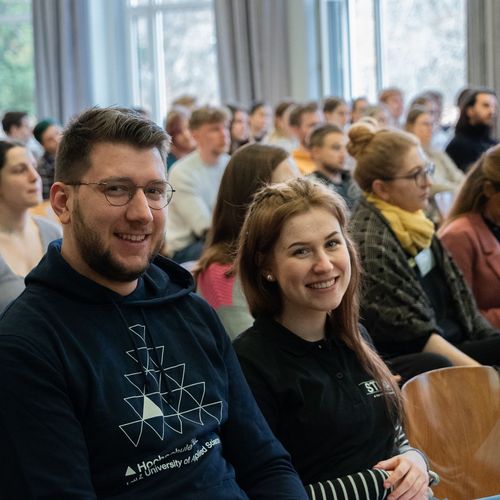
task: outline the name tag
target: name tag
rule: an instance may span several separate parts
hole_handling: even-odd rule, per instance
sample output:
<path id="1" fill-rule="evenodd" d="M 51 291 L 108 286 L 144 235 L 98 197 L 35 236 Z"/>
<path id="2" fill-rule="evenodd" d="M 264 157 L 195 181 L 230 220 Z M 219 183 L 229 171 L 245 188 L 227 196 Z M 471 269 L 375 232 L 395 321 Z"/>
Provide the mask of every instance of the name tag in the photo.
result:
<path id="1" fill-rule="evenodd" d="M 423 250 L 414 257 L 414 261 L 419 270 L 422 277 L 426 276 L 431 270 L 435 267 L 436 263 L 433 252 L 430 248 L 428 248 Z"/>

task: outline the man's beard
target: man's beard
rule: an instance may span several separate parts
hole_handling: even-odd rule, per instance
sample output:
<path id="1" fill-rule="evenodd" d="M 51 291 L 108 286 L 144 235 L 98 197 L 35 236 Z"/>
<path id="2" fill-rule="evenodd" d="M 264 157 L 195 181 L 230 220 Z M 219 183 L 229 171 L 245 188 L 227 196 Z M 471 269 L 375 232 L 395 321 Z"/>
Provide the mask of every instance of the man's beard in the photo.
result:
<path id="1" fill-rule="evenodd" d="M 124 266 L 115 260 L 109 249 L 105 251 L 103 242 L 98 233 L 89 227 L 84 220 L 78 204 L 74 207 L 73 218 L 74 236 L 82 259 L 90 268 L 98 274 L 109 280 L 119 282 L 131 282 L 135 280 L 143 274 L 149 266 L 154 257 L 158 254 L 163 242 L 160 240 L 156 246 L 148 257 L 146 264 L 137 269 L 128 269 Z"/>

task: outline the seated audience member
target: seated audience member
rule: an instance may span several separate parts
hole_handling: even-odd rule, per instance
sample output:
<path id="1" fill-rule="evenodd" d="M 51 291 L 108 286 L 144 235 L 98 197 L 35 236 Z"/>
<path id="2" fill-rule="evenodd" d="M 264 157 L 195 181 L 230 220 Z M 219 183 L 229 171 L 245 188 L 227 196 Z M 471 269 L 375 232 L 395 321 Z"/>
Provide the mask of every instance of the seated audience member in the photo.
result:
<path id="1" fill-rule="evenodd" d="M 207 499 L 307 499 L 306 494 L 282 446 L 271 433 L 248 388 L 228 338 L 214 311 L 193 292 L 193 279 L 182 267 L 157 255 L 163 239 L 167 205 L 174 193 L 164 173 L 169 136 L 158 126 L 123 108 L 91 109 L 76 117 L 66 129 L 59 148 L 51 202 L 63 225 L 64 239 L 51 244 L 43 261 L 26 277 L 26 290 L 0 318 L 0 412 L 0 477 L 2 498 L 17 499 Z"/>
<path id="2" fill-rule="evenodd" d="M 261 142 L 268 133 L 271 125 L 272 115 L 272 111 L 270 106 L 263 102 L 254 102 L 249 111 L 250 142 Z"/>
<path id="3" fill-rule="evenodd" d="M 353 99 L 352 103 L 351 112 L 351 123 L 355 123 L 359 120 L 364 116 L 366 116 L 367 108 L 368 110 L 369 104 L 367 97 L 360 97 Z"/>
<path id="4" fill-rule="evenodd" d="M 400 424 L 400 397 L 398 388 L 387 367 L 371 347 L 368 335 L 358 322 L 358 287 L 360 268 L 354 247 L 346 231 L 347 217 L 345 205 L 340 197 L 319 184 L 303 179 L 296 179 L 284 184 L 266 187 L 255 196 L 241 232 L 237 262 L 237 268 L 250 309 L 256 319 L 254 325 L 237 338 L 233 343 L 245 376 L 262 411 L 275 435 L 290 453 L 295 467 L 312 498 L 331 499 L 346 498 L 370 500 L 386 498 L 388 488 L 395 487 L 390 497 L 424 499 L 429 479 L 425 458 L 416 450 L 409 448 Z"/>
<path id="5" fill-rule="evenodd" d="M 459 98 L 461 104 L 460 109 L 460 114 L 455 129 L 455 134 L 446 148 L 446 153 L 451 157 L 454 162 L 462 171 L 466 172 L 469 166 L 475 162 L 486 150 L 498 142 L 493 136 L 493 128 L 496 118 L 497 97 L 493 89 L 481 88 L 464 92 Z"/>
<path id="6" fill-rule="evenodd" d="M 290 113 L 289 120 L 289 124 L 299 143 L 298 147 L 292 151 L 292 158 L 302 174 L 306 175 L 316 170 L 316 166 L 311 156 L 308 146 L 308 138 L 312 130 L 323 122 L 323 116 L 316 102 L 310 102 L 305 104 L 300 104 L 294 107 Z"/>
<path id="7" fill-rule="evenodd" d="M 289 115 L 295 104 L 295 102 L 291 100 L 284 100 L 277 105 L 274 111 L 274 127 L 268 135 L 264 138 L 263 143 L 281 147 L 290 153 L 298 147 L 298 142 L 291 129 L 289 123 Z"/>
<path id="8" fill-rule="evenodd" d="M 432 99 L 429 95 L 425 93 L 421 93 L 414 97 L 409 104 L 408 109 L 410 110 L 416 107 L 424 108 L 424 111 L 430 115 L 433 125 L 435 124 L 438 116 L 438 110 L 437 105 L 434 99 Z"/>
<path id="9" fill-rule="evenodd" d="M 394 130 L 381 130 L 375 133 L 366 123 L 350 127 L 348 150 L 357 160 L 354 177 L 365 194 L 354 211 L 350 222 L 352 235 L 358 246 L 365 275 L 362 300 L 363 317 L 379 351 L 386 356 L 415 354 L 414 362 L 418 366 L 420 353 L 432 353 L 446 357 L 453 365 L 498 365 L 500 361 L 500 336 L 481 315 L 462 275 L 435 235 L 434 226 L 424 213 L 430 195 L 432 167 L 414 136 L 405 132 Z M 397 371 L 405 379 L 404 369 L 398 367 Z"/>
<path id="10" fill-rule="evenodd" d="M 443 119 L 444 97 L 443 93 L 437 90 L 426 90 L 423 95 L 427 98 L 434 102 L 434 109 L 435 113 L 433 117 L 434 125 L 432 144 L 433 150 L 443 151 L 451 139 L 452 131 L 451 123 L 443 124 Z"/>
<path id="11" fill-rule="evenodd" d="M 447 221 L 439 235 L 443 245 L 450 253 L 463 274 L 473 293 L 480 310 L 494 327 L 500 328 L 500 146 L 495 146 L 486 152 L 469 172 L 452 208 Z"/>
<path id="12" fill-rule="evenodd" d="M 388 126 L 396 128 L 401 128 L 401 120 L 404 109 L 404 101 L 403 92 L 398 87 L 389 87 L 381 90 L 379 94 L 379 104 L 382 104 L 386 106 L 389 112 L 389 121 Z"/>
<path id="13" fill-rule="evenodd" d="M 181 106 L 176 106 L 168 112 L 165 122 L 165 129 L 171 139 L 171 145 L 167 160 L 167 170 L 170 170 L 173 164 L 178 160 L 184 157 L 195 150 L 196 146 L 196 143 L 189 128 L 189 119 L 191 112 L 189 109 Z"/>
<path id="14" fill-rule="evenodd" d="M 380 104 L 368 107 L 366 112 L 366 116 L 362 118 L 372 118 L 376 120 L 378 129 L 383 129 L 391 127 L 391 116 L 389 110 L 385 104 L 380 103 Z"/>
<path id="15" fill-rule="evenodd" d="M 347 103 L 344 98 L 338 97 L 329 97 L 324 99 L 323 104 L 323 111 L 324 119 L 326 123 L 335 125 L 343 129 L 350 123 L 351 119 L 351 112 Z"/>
<path id="16" fill-rule="evenodd" d="M 209 231 L 205 248 L 195 271 L 198 292 L 217 312 L 226 330 L 232 338 L 251 326 L 253 321 L 239 283 L 233 272 L 233 264 L 235 257 L 239 232 L 243 223 L 246 211 L 254 195 L 260 188 L 269 183 L 277 183 L 298 175 L 296 168 L 291 165 L 287 152 L 280 148 L 268 145 L 253 144 L 244 147 L 236 152 L 229 162 L 223 175 L 213 215 L 212 225 Z"/>
<path id="17" fill-rule="evenodd" d="M 196 150 L 177 162 L 171 170 L 170 177 L 171 182 L 178 195 L 173 200 L 169 208 L 169 217 L 166 236 L 168 254 L 178 263 L 197 260 L 201 254 L 206 234 L 211 222 L 212 212 L 223 173 L 230 158 L 227 153 L 229 146 L 229 133 L 228 128 L 229 118 L 225 109 L 207 106 L 196 110 L 192 114 L 189 121 L 189 127 L 197 145 Z"/>
<path id="18" fill-rule="evenodd" d="M 229 154 L 233 154 L 237 149 L 249 142 L 249 119 L 247 111 L 241 106 L 228 104 L 226 107 L 231 112 L 231 116 L 229 125 L 230 143 Z"/>
<path id="19" fill-rule="evenodd" d="M 44 254 L 50 242 L 61 237 L 61 230 L 56 224 L 41 217 L 31 217 L 28 212 L 29 208 L 35 206 L 41 202 L 41 180 L 36 168 L 36 162 L 30 151 L 20 143 L 0 141 L 0 312 L 25 289 L 24 278 L 40 260 Z"/>
<path id="20" fill-rule="evenodd" d="M 434 164 L 435 168 L 432 180 L 431 195 L 438 192 L 447 191 L 455 192 L 458 188 L 463 180 L 464 176 L 463 172 L 455 165 L 451 159 L 445 152 L 436 150 L 432 147 L 432 143 L 434 124 L 432 115 L 428 113 L 424 107 L 420 106 L 416 106 L 411 108 L 407 116 L 405 129 L 416 136 L 419 140 L 426 155 Z"/>
<path id="21" fill-rule="evenodd" d="M 313 130 L 309 138 L 309 147 L 312 158 L 315 162 L 317 169 L 308 176 L 312 179 L 319 181 L 342 196 L 350 209 L 361 195 L 361 192 L 352 178 L 351 172 L 346 167 L 346 158 L 347 154 L 346 147 L 347 139 L 343 131 L 338 126 L 330 124 L 325 124 L 318 127 Z"/>
<path id="22" fill-rule="evenodd" d="M 43 200 L 48 200 L 50 196 L 50 189 L 54 181 L 55 167 L 55 161 L 57 150 L 62 134 L 62 130 L 59 124 L 55 120 L 48 118 L 37 123 L 33 130 L 33 134 L 36 140 L 40 143 L 44 150 L 43 155 L 38 162 L 38 172 L 42 180 L 42 194 Z"/>
<path id="23" fill-rule="evenodd" d="M 2 126 L 8 140 L 16 141 L 28 147 L 37 161 L 40 159 L 43 153 L 43 147 L 33 138 L 32 129 L 27 112 L 21 111 L 6 111 L 2 119 Z"/>

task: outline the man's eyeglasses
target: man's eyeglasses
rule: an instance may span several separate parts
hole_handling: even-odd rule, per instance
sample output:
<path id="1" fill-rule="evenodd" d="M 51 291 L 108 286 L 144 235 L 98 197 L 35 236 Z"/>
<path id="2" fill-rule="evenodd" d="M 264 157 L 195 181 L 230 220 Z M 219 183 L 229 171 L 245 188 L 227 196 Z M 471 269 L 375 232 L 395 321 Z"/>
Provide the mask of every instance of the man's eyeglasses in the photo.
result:
<path id="1" fill-rule="evenodd" d="M 386 181 L 390 181 L 400 179 L 413 179 L 418 187 L 425 187 L 427 183 L 429 177 L 433 176 L 435 169 L 435 165 L 432 163 L 428 163 L 423 167 L 419 168 L 413 173 L 403 176 L 383 177 L 379 179 Z"/>
<path id="2" fill-rule="evenodd" d="M 67 185 L 78 186 L 87 186 L 94 185 L 99 187 L 99 189 L 104 195 L 108 203 L 113 206 L 123 206 L 130 202 L 136 193 L 137 189 L 142 189 L 147 200 L 148 205 L 151 209 L 158 210 L 162 209 L 169 204 L 175 191 L 171 185 L 165 181 L 158 181 L 152 182 L 144 186 L 135 185 L 134 183 L 121 180 L 119 181 L 97 182 L 68 182 Z"/>

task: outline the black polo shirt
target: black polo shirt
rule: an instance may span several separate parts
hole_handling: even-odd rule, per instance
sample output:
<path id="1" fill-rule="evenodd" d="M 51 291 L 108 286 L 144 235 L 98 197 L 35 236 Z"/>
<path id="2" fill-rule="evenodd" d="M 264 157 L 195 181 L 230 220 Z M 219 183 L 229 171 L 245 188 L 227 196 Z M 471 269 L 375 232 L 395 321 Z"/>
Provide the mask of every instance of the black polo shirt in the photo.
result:
<path id="1" fill-rule="evenodd" d="M 385 401 L 379 386 L 362 367 L 352 350 L 333 336 L 318 342 L 307 342 L 270 318 L 258 318 L 252 327 L 239 336 L 233 343 L 246 378 L 261 409 L 274 433 L 291 455 L 294 466 L 305 484 L 339 477 L 373 467 L 378 461 L 392 457 L 396 453 L 395 444 L 394 425 L 388 416 Z"/>

